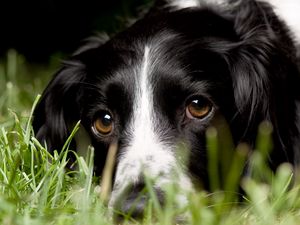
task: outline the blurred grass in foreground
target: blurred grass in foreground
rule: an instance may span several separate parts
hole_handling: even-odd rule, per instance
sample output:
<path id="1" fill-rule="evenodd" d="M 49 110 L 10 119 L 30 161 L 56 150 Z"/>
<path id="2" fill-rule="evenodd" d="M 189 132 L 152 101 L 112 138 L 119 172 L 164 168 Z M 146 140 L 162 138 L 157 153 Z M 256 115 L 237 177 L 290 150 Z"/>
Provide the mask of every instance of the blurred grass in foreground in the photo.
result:
<path id="1" fill-rule="evenodd" d="M 16 52 L 10 51 L 6 62 L 0 63 L 0 102 L 1 106 L 0 110 L 0 224 L 9 225 L 59 224 L 64 225 L 91 225 L 112 224 L 107 207 L 101 200 L 99 192 L 100 188 L 93 175 L 93 149 L 90 149 L 85 159 L 77 155 L 69 149 L 69 139 L 60 153 L 50 154 L 34 138 L 30 124 L 31 120 L 31 104 L 35 105 L 36 93 L 41 92 L 53 71 L 52 66 L 48 69 L 28 65 Z M 151 188 L 151 180 L 146 179 L 147 187 L 151 197 L 150 203 L 143 224 L 174 224 L 179 215 L 187 215 L 186 224 L 213 225 L 219 224 L 226 225 L 269 225 L 298 225 L 300 220 L 300 201 L 299 184 L 293 182 L 294 178 L 290 164 L 282 164 L 274 174 L 267 166 L 267 155 L 271 147 L 270 134 L 272 130 L 269 124 L 265 123 L 260 126 L 259 137 L 257 143 L 257 151 L 248 158 L 249 150 L 247 146 L 241 144 L 232 154 L 231 160 L 225 165 L 217 152 L 220 147 L 217 138 L 220 134 L 217 129 L 211 128 L 207 133 L 209 152 L 209 171 L 211 186 L 214 192 L 210 193 L 203 191 L 189 194 L 189 204 L 183 208 L 173 207 L 176 202 L 175 195 L 178 191 L 175 186 L 168 187 L 166 208 L 158 207 L 158 202 Z M 245 160 L 251 167 L 252 173 L 241 181 L 242 188 L 245 193 L 241 197 L 239 190 L 240 179 Z M 68 151 L 77 157 L 77 170 L 71 171 L 66 169 Z M 226 178 L 220 170 L 226 167 L 227 173 Z M 73 137 L 79 125 L 77 125 L 69 138 Z M 128 221 L 134 222 L 128 217 Z"/>

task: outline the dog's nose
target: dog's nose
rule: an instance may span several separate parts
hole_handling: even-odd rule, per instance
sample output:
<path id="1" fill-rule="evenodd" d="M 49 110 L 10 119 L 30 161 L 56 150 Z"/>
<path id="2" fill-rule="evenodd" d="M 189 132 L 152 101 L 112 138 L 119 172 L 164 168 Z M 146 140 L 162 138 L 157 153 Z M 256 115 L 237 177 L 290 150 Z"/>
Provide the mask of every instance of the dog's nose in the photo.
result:
<path id="1" fill-rule="evenodd" d="M 144 183 L 138 183 L 140 184 L 131 185 L 119 200 L 117 204 L 115 206 L 115 213 L 116 211 L 115 218 L 117 222 L 121 221 L 125 219 L 131 218 L 137 220 L 142 219 L 144 215 L 145 210 L 148 204 L 150 199 L 150 195 Z M 154 187 L 152 191 L 155 193 L 157 199 L 161 206 L 164 204 L 164 194 L 162 190 Z"/>
<path id="2" fill-rule="evenodd" d="M 142 218 L 144 213 L 144 210 L 148 202 L 149 198 L 148 193 L 143 193 L 143 190 L 139 191 L 138 189 L 134 188 L 126 197 L 122 203 L 121 204 L 121 213 L 125 216 L 129 216 L 136 219 Z"/>

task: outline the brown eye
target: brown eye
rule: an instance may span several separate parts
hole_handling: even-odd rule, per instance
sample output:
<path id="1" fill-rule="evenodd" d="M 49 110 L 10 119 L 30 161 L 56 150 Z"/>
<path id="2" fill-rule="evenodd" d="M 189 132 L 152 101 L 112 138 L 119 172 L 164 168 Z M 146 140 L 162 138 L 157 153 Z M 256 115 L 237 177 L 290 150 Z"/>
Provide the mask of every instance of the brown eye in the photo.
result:
<path id="1" fill-rule="evenodd" d="M 196 118 L 197 119 L 202 119 L 209 115 L 213 107 L 212 104 L 207 98 L 203 97 L 196 97 L 189 102 L 186 108 L 186 114 L 188 118 L 192 119 Z"/>
<path id="2" fill-rule="evenodd" d="M 107 135 L 111 133 L 113 130 L 113 118 L 111 114 L 107 111 L 102 111 L 97 117 L 97 118 L 94 122 L 93 127 L 92 127 L 94 132 L 97 134 L 103 135 Z"/>

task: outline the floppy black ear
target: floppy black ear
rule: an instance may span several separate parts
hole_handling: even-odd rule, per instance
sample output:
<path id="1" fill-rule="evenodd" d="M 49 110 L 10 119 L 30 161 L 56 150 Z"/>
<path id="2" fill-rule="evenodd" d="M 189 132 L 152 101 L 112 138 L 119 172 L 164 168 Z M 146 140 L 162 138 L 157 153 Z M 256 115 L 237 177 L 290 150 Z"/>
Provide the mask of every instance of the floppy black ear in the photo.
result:
<path id="1" fill-rule="evenodd" d="M 284 95 L 288 96 L 290 91 L 289 88 L 292 77 L 296 74 L 295 64 L 293 66 L 293 59 L 295 59 L 295 47 L 287 29 L 284 24 L 277 17 L 270 6 L 266 3 L 259 2 L 251 0 L 239 1 L 239 4 L 233 9 L 233 14 L 235 30 L 240 39 L 238 44 L 232 49 L 229 55 L 229 62 L 233 81 L 235 100 L 241 115 L 245 116 L 249 122 L 255 118 L 258 114 L 264 119 L 270 120 L 270 113 L 276 114 L 275 105 L 278 103 L 283 105 Z M 280 91 L 285 92 L 279 94 Z M 274 101 L 282 101 L 281 103 Z"/>
<path id="2" fill-rule="evenodd" d="M 83 65 L 75 62 L 68 62 L 63 67 L 54 77 L 45 90 L 43 94 L 40 102 L 34 112 L 33 128 L 37 138 L 42 144 L 46 143 L 48 150 L 60 150 L 69 135 L 69 131 L 80 118 L 79 101 L 80 93 L 81 95 L 80 84 L 85 76 L 83 70 Z"/>
<path id="3" fill-rule="evenodd" d="M 89 55 L 89 52 L 102 46 L 110 38 L 105 34 L 98 34 L 94 36 L 84 40 L 82 45 L 73 55 L 70 60 L 65 62 L 63 66 L 56 74 L 43 93 L 41 100 L 34 112 L 33 128 L 37 138 L 42 143 L 46 143 L 48 150 L 60 150 L 70 134 L 74 126 L 80 119 L 80 115 L 82 108 L 80 105 L 81 97 L 83 93 L 83 84 L 86 77 L 86 64 L 83 62 L 85 57 Z"/>

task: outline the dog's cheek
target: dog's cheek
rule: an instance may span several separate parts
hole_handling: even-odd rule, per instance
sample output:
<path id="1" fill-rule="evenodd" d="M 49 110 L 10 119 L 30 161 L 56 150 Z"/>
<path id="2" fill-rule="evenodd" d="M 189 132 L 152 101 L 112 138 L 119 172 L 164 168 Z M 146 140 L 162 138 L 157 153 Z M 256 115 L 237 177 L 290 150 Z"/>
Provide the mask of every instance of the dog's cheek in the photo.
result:
<path id="1" fill-rule="evenodd" d="M 187 142 L 189 147 L 186 154 L 188 158 L 186 162 L 186 168 L 188 172 L 190 175 L 192 184 L 195 189 L 208 189 L 209 187 L 208 183 L 207 168 L 207 151 L 206 142 L 205 131 L 201 130 L 199 133 L 195 133 L 195 132 L 191 134 L 186 138 L 186 142 Z"/>

